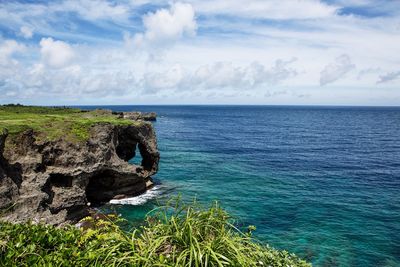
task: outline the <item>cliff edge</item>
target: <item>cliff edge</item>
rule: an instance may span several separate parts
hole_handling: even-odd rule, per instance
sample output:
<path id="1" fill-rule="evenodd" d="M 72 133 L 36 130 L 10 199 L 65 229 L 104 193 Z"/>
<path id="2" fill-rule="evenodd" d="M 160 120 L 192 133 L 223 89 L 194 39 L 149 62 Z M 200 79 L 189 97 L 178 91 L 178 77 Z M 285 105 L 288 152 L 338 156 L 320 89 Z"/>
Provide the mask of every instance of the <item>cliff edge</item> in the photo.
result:
<path id="1" fill-rule="evenodd" d="M 103 111 L 91 114 L 77 112 L 70 116 L 66 112 L 61 115 L 57 114 L 39 113 L 35 125 L 26 129 L 17 131 L 13 124 L 8 120 L 1 120 L 1 108 L 0 111 L 0 123 L 8 124 L 12 131 L 7 130 L 7 125 L 0 130 L 0 201 L 1 219 L 13 222 L 21 222 L 30 220 L 57 225 L 66 222 L 74 222 L 88 215 L 91 206 L 107 202 L 116 197 L 137 195 L 143 193 L 151 184 L 151 176 L 157 172 L 159 159 L 156 137 L 152 124 L 144 121 L 130 121 L 118 119 L 110 116 L 111 112 Z M 59 116 L 64 129 L 59 133 L 50 128 L 44 138 L 44 131 L 39 129 L 37 124 L 43 116 L 50 116 L 50 122 L 57 120 L 54 116 Z M 138 147 L 142 160 L 140 166 L 128 163 L 135 155 Z M 80 120 L 71 119 L 72 115 Z M 82 127 L 76 130 L 77 125 Z M 43 120 L 48 124 L 47 118 Z M 69 133 L 66 129 L 72 129 Z"/>

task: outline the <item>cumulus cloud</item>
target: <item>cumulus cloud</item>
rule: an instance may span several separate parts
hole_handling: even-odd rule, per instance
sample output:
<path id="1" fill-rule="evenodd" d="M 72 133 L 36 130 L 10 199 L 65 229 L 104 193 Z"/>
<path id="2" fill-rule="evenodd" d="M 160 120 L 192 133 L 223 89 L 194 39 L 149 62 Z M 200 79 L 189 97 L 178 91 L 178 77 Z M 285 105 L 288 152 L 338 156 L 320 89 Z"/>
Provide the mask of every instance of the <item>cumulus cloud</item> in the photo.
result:
<path id="1" fill-rule="evenodd" d="M 49 66 L 57 68 L 63 67 L 70 63 L 75 54 L 73 49 L 68 43 L 58 40 L 54 40 L 50 37 L 51 38 L 42 38 L 40 42 L 40 47 L 41 47 L 40 51 L 41 53 L 42 61 Z"/>
<path id="2" fill-rule="evenodd" d="M 20 99 L 42 98 L 55 97 L 62 97 L 62 99 L 78 99 L 87 96 L 97 99 L 108 96 L 121 96 L 126 94 L 138 86 L 134 76 L 130 71 L 115 70 L 89 69 L 76 64 L 65 67 L 61 69 L 49 67 L 41 63 L 37 63 L 32 66 L 26 67 L 18 65 L 8 66 L 8 72 L 4 72 L 0 64 L 0 85 L 0 94 L 7 95 L 13 94 Z M 11 75 L 14 79 L 8 79 Z M 58 101 L 54 99 L 51 101 Z"/>
<path id="3" fill-rule="evenodd" d="M 172 68 L 163 72 L 149 72 L 145 73 L 143 79 L 144 83 L 143 86 L 145 89 L 144 93 L 149 94 L 155 93 L 163 89 L 167 89 L 174 88 L 178 87 L 184 78 L 184 71 L 180 64 L 175 64 Z"/>
<path id="4" fill-rule="evenodd" d="M 272 67 L 268 68 L 258 62 L 253 62 L 246 66 L 236 66 L 231 62 L 214 62 L 216 63 L 201 66 L 192 71 L 185 70 L 181 65 L 177 64 L 162 72 L 149 72 L 145 74 L 143 87 L 145 93 L 152 94 L 165 89 L 172 89 L 180 91 L 194 91 L 199 89 L 204 90 L 224 89 L 225 88 L 236 90 L 251 90 L 262 85 L 275 85 L 297 75 L 297 72 L 289 66 L 295 59 L 287 61 L 277 60 Z"/>
<path id="5" fill-rule="evenodd" d="M 268 91 L 263 95 L 266 97 L 274 97 L 282 95 L 286 95 L 287 93 L 287 91 L 283 90 L 279 91 L 274 91 L 272 92 Z"/>
<path id="6" fill-rule="evenodd" d="M 0 40 L 0 95 L 0 99 L 6 97 L 12 97 L 16 95 L 16 91 L 14 85 L 18 83 L 18 80 L 20 80 L 23 67 L 21 65 L 17 60 L 13 58 L 13 55 L 25 51 L 26 49 L 25 45 L 20 44 L 14 40 Z"/>
<path id="7" fill-rule="evenodd" d="M 367 76 L 378 73 L 379 72 L 381 72 L 381 68 L 366 68 L 361 70 L 360 70 L 357 76 L 358 81 L 359 80 L 366 76 Z"/>
<path id="8" fill-rule="evenodd" d="M 400 71 L 396 71 L 398 72 L 390 72 L 380 76 L 378 82 L 377 80 L 377 84 L 390 82 L 395 80 L 399 78 L 400 78 Z"/>
<path id="9" fill-rule="evenodd" d="M 5 65 L 9 64 L 12 59 L 12 55 L 16 53 L 21 52 L 25 50 L 25 46 L 24 45 L 19 43 L 14 40 L 4 40 L 0 42 L 0 63 L 1 65 Z"/>
<path id="10" fill-rule="evenodd" d="M 33 34 L 33 29 L 31 27 L 25 26 L 21 26 L 20 29 L 20 33 L 24 38 L 28 39 L 32 38 Z"/>
<path id="11" fill-rule="evenodd" d="M 257 62 L 253 62 L 247 69 L 246 71 L 249 78 L 249 84 L 253 87 L 261 84 L 265 84 L 274 85 L 280 83 L 280 82 L 295 76 L 298 74 L 297 71 L 289 67 L 289 65 L 297 60 L 295 57 L 287 61 L 285 61 L 280 59 L 276 60 L 274 66 L 269 69 Z"/>
<path id="12" fill-rule="evenodd" d="M 134 99 L 145 91 L 152 96 L 146 95 L 149 104 L 158 97 L 164 101 L 181 102 L 190 101 L 197 96 L 215 95 L 216 103 L 231 95 L 237 97 L 233 102 L 240 103 L 242 96 L 251 95 L 253 101 L 292 99 L 294 103 L 311 92 L 310 103 L 331 102 L 334 98 L 331 91 L 314 89 L 307 91 L 319 81 L 322 86 L 342 79 L 343 89 L 335 91 L 338 103 L 348 96 L 355 104 L 368 98 L 358 88 L 377 92 L 381 99 L 396 99 L 388 96 L 389 89 L 395 96 L 399 78 L 397 64 L 399 57 L 397 52 L 400 39 L 398 32 L 398 16 L 361 17 L 354 13 L 345 15 L 340 10 L 357 2 L 368 2 L 368 7 L 374 8 L 373 0 L 331 1 L 303 0 L 249 0 L 245 2 L 238 0 L 184 0 L 185 3 L 162 0 L 126 0 L 122 1 L 106 0 L 61 0 L 57 1 L 5 1 L 0 10 L 0 24 L 4 30 L 0 42 L 0 95 L 35 97 L 36 101 L 46 103 L 55 99 L 40 96 L 76 96 L 77 102 L 84 103 L 89 99 L 97 100 L 97 96 L 117 97 Z M 33 36 L 49 36 L 34 44 Z M 196 35 L 199 28 L 199 37 L 187 41 L 186 37 Z M 376 90 L 376 83 L 385 85 L 384 90 Z M 274 59 L 296 57 L 297 61 Z M 19 40 L 5 42 L 2 38 Z M 80 96 L 94 95 L 85 99 Z"/>
<path id="13" fill-rule="evenodd" d="M 67 101 L 73 99 L 78 100 L 84 97 L 96 99 L 126 95 L 130 93 L 135 89 L 139 92 L 138 88 L 140 84 L 136 81 L 135 75 L 130 68 L 120 68 L 120 62 L 109 60 L 105 63 L 99 55 L 103 55 L 105 51 L 100 51 L 94 50 L 87 46 L 79 45 L 78 49 L 71 47 L 68 43 L 50 38 L 43 38 L 39 43 L 40 50 L 33 46 L 26 47 L 13 40 L 0 40 L 0 96 L 0 102 L 13 100 L 18 101 L 28 101 L 32 99 L 50 99 L 51 103 L 55 103 L 61 99 Z M 33 60 L 31 64 L 23 63 L 24 55 L 30 55 L 35 53 L 39 50 L 41 57 L 39 60 Z M 18 58 L 13 56 L 20 52 L 24 52 Z M 128 55 L 124 54 L 125 60 Z"/>
<path id="14" fill-rule="evenodd" d="M 355 68 L 355 67 L 354 63 L 353 65 L 349 56 L 345 54 L 342 55 L 336 58 L 334 62 L 329 64 L 321 71 L 320 76 L 320 85 L 322 86 L 336 81 L 344 76 L 349 72 Z"/>
<path id="15" fill-rule="evenodd" d="M 196 35 L 197 26 L 195 18 L 195 13 L 191 4 L 177 2 L 172 4 L 169 9 L 160 9 L 153 13 L 151 12 L 143 16 L 143 22 L 145 29 L 144 33 L 139 33 L 134 36 L 134 43 L 138 45 L 144 43 L 142 42 L 156 43 L 173 41 L 178 39 L 185 35 Z"/>
<path id="16" fill-rule="evenodd" d="M 274 85 L 292 77 L 297 75 L 297 71 L 287 66 L 295 60 L 285 61 L 277 60 L 272 68 L 267 68 L 262 64 L 256 61 L 244 67 L 236 67 L 230 62 L 218 62 L 211 65 L 206 65 L 199 68 L 195 72 L 192 79 L 197 85 L 209 89 L 222 88 L 227 87 L 237 89 L 251 89 L 263 84 Z"/>
<path id="17" fill-rule="evenodd" d="M 194 73 L 192 79 L 197 86 L 202 86 L 207 89 L 211 89 L 229 87 L 237 87 L 242 85 L 245 72 L 245 70 L 239 67 L 235 67 L 231 62 L 217 62 L 210 65 L 205 65 L 198 68 Z"/>

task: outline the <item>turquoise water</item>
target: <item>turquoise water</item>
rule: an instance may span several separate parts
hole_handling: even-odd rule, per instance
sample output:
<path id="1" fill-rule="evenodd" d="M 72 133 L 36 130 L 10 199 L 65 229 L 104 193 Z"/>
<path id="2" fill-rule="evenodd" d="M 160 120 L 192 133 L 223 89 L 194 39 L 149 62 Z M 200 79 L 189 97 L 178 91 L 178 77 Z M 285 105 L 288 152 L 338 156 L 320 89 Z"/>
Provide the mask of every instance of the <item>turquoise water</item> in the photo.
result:
<path id="1" fill-rule="evenodd" d="M 240 225 L 257 225 L 256 237 L 278 248 L 289 250 L 312 262 L 317 266 L 400 266 L 400 108 L 247 106 L 111 106 L 115 110 L 129 110 L 156 111 L 159 116 L 155 124 L 161 156 L 160 169 L 155 178 L 160 184 L 157 190 L 165 197 L 180 192 L 187 200 L 195 197 L 202 202 L 209 203 L 214 200 L 220 201 L 225 208 L 240 219 Z M 140 206 L 116 206 L 117 210 L 130 220 L 138 220 L 153 207 L 155 200 L 151 200 Z"/>

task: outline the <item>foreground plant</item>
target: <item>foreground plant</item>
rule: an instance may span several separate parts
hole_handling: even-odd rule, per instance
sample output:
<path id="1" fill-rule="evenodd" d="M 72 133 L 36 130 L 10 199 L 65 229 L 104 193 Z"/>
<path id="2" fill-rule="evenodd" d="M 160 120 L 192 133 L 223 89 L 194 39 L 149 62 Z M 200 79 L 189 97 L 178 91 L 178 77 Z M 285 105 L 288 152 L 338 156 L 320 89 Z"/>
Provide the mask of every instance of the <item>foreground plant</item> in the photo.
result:
<path id="1" fill-rule="evenodd" d="M 144 225 L 132 231 L 124 231 L 120 220 L 113 217 L 105 220 L 86 218 L 83 223 L 90 228 L 81 229 L 71 226 L 62 229 L 44 225 L 35 225 L 31 223 L 14 225 L 6 223 L 0 224 L 0 265 L 5 266 L 286 266 L 310 266 L 310 264 L 285 251 L 280 251 L 260 244 L 251 238 L 251 226 L 247 233 L 243 233 L 232 225 L 229 215 L 216 204 L 207 209 L 202 209 L 195 204 L 188 206 L 181 205 L 179 201 L 172 206 L 171 202 L 165 207 L 159 208 L 149 214 Z"/>

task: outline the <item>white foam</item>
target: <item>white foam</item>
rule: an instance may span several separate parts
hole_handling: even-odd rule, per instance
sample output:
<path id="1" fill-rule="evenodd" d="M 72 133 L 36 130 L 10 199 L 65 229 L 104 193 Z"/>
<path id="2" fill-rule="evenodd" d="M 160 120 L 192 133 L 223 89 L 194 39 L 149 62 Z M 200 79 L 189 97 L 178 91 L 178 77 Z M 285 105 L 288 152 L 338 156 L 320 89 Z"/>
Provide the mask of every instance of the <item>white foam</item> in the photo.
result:
<path id="1" fill-rule="evenodd" d="M 157 186 L 155 186 L 149 190 L 148 190 L 143 194 L 135 197 L 120 199 L 116 199 L 110 200 L 110 204 L 132 205 L 141 205 L 152 199 L 156 198 L 160 193 L 159 186 L 155 185 Z"/>

